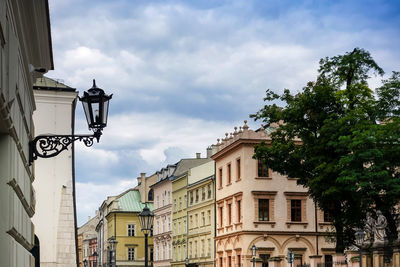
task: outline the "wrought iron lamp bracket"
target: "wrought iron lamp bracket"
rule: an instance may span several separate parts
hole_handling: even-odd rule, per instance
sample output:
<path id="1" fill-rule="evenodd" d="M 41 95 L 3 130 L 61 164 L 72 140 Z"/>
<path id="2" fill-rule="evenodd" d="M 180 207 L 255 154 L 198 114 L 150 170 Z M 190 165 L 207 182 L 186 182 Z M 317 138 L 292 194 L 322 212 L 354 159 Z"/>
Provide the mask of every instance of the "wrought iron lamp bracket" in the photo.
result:
<path id="1" fill-rule="evenodd" d="M 39 157 L 44 158 L 49 158 L 54 157 L 61 153 L 62 151 L 67 150 L 69 145 L 78 140 L 83 142 L 87 147 L 92 147 L 95 138 L 99 142 L 100 137 L 102 133 L 101 130 L 96 130 L 93 135 L 39 135 L 29 142 L 29 162 L 30 164 Z"/>

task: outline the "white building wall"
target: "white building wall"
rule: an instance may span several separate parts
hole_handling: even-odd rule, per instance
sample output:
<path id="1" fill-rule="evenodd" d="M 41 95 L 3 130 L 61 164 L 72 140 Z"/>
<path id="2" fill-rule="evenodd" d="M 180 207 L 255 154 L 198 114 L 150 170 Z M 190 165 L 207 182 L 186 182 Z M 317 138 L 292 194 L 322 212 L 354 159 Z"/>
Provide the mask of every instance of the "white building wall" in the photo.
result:
<path id="1" fill-rule="evenodd" d="M 34 259 L 30 251 L 34 246 L 34 226 L 31 219 L 35 211 L 35 195 L 32 185 L 34 170 L 29 164 L 29 142 L 34 130 L 32 123 L 32 114 L 35 107 L 32 89 L 33 76 L 38 75 L 29 71 L 29 64 L 47 69 L 52 69 L 51 48 L 49 40 L 48 8 L 46 0 L 0 0 L 0 215 L 0 266 L 15 267 L 34 266 Z"/>
<path id="2" fill-rule="evenodd" d="M 71 145 L 68 150 L 62 152 L 55 157 L 49 158 L 38 158 L 35 162 L 35 167 L 36 177 L 34 184 L 37 194 L 36 212 L 33 220 L 36 226 L 36 233 L 40 241 L 41 263 L 41 267 L 71 266 L 76 263 L 75 217 L 73 192 L 72 153 Z M 53 134 L 72 134 L 74 102 L 77 96 L 77 92 L 71 92 L 47 90 L 34 90 L 37 109 L 34 113 L 33 119 L 35 123 L 36 135 L 52 133 Z"/>

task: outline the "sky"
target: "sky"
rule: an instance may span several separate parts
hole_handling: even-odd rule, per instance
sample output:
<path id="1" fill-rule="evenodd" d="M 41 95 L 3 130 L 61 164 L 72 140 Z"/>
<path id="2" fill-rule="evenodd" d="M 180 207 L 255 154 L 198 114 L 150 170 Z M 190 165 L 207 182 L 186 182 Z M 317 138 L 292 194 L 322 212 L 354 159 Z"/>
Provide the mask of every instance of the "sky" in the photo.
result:
<path id="1" fill-rule="evenodd" d="M 182 158 L 195 157 L 195 152 L 201 152 L 204 157 L 206 148 L 247 120 L 251 128 L 256 129 L 261 125 L 248 117 L 262 107 L 266 89 L 282 92 L 286 88 L 295 92 L 316 78 L 319 59 L 343 54 L 357 47 L 366 49 L 386 72 L 386 78 L 393 71 L 400 71 L 400 1 L 370 0 L 357 1 L 341 0 L 332 1 L 324 0 L 249 0 L 235 1 L 213 0 L 184 1 L 82 0 L 49 0 L 54 61 L 55 70 L 49 71 L 46 75 L 77 89 L 81 94 L 92 86 L 92 79 L 96 79 L 96 85 L 112 95 L 108 123 L 99 142 L 88 148 L 81 144 L 76 145 L 76 190 L 78 225 L 85 223 L 95 212 L 108 195 L 116 195 L 136 185 L 136 178 L 143 172 L 149 175 L 169 164 L 175 163 Z M 76 109 L 76 134 L 87 134 L 88 130 L 82 108 L 78 105 Z M 382 77 L 372 77 L 369 84 L 373 88 L 379 86 Z"/>

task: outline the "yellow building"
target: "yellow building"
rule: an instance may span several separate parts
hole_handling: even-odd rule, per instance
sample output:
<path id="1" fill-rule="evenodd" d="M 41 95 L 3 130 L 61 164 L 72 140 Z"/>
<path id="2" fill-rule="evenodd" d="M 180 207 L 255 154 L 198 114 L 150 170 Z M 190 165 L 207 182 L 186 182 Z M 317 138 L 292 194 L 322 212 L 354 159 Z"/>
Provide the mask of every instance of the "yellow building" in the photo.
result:
<path id="1" fill-rule="evenodd" d="M 106 217 L 107 223 L 107 240 L 113 237 L 118 242 L 116 248 L 116 266 L 144 266 L 145 248 L 144 249 L 145 238 L 140 226 L 140 222 L 138 216 L 145 206 L 145 202 L 149 210 L 153 211 L 152 194 L 149 186 L 156 181 L 156 174 L 146 178 L 144 173 L 138 179 L 138 186 L 121 194 L 110 203 Z M 148 242 L 149 246 L 149 250 L 148 252 L 150 264 L 153 260 L 153 240 L 152 233 L 150 233 Z"/>
<path id="2" fill-rule="evenodd" d="M 187 210 L 188 216 L 188 262 L 189 266 L 194 266 L 209 267 L 214 266 L 214 233 L 215 229 L 214 216 L 214 179 L 215 175 L 214 161 L 210 160 L 210 161 L 194 168 L 190 169 L 188 177 L 188 184 L 187 188 L 188 194 L 188 206 Z"/>
<path id="3" fill-rule="evenodd" d="M 185 266 L 185 260 L 187 257 L 187 214 L 186 210 L 187 204 L 187 182 L 188 170 L 204 163 L 210 160 L 209 158 L 200 158 L 200 153 L 197 153 L 196 158 L 187 159 L 183 159 L 178 162 L 172 178 L 172 197 L 173 201 L 172 206 L 172 248 L 173 246 L 171 266 Z"/>

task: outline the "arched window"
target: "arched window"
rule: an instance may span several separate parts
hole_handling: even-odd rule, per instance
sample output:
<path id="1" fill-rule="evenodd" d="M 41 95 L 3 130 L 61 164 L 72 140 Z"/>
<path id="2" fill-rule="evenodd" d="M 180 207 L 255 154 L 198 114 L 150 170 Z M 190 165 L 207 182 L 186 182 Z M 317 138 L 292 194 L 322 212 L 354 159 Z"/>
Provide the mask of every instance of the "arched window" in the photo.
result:
<path id="1" fill-rule="evenodd" d="M 153 189 L 150 189 L 148 195 L 148 201 L 153 201 Z"/>

